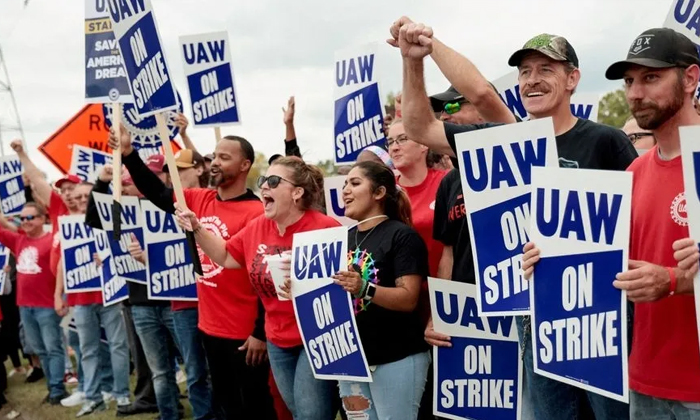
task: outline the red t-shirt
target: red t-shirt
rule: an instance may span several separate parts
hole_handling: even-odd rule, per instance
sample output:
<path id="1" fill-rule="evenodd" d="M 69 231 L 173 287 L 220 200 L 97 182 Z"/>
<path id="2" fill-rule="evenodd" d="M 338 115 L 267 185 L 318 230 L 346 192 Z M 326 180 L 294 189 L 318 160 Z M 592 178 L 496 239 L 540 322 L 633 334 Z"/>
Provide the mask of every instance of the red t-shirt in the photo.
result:
<path id="1" fill-rule="evenodd" d="M 54 295 L 56 280 L 51 271 L 49 257 L 52 244 L 52 235 L 46 233 L 37 238 L 29 238 L 23 233 L 15 233 L 0 227 L 0 242 L 7 247 L 16 257 L 17 281 L 17 305 L 21 307 L 31 307 L 54 308 Z"/>
<path id="2" fill-rule="evenodd" d="M 413 227 L 424 241 L 428 249 L 429 267 L 430 276 L 436 276 L 444 245 L 433 238 L 433 225 L 436 195 L 441 181 L 445 177 L 448 172 L 434 169 L 429 169 L 425 179 L 420 185 L 409 187 L 400 186 L 406 191 L 410 199 L 412 214 Z M 398 180 L 400 184 L 400 176 Z"/>
<path id="3" fill-rule="evenodd" d="M 675 295 L 650 303 L 635 303 L 632 351 L 629 360 L 629 382 L 632 389 L 640 393 L 658 398 L 689 402 L 700 402 L 700 359 L 694 297 L 690 295 Z M 673 241 L 689 236 L 681 157 L 668 161 L 662 161 L 655 146 L 632 163 L 628 170 L 634 173 L 633 184 L 630 259 L 645 261 L 665 267 L 676 267 L 672 246 Z"/>
<path id="4" fill-rule="evenodd" d="M 225 269 L 215 263 L 197 247 L 204 274 L 197 283 L 198 302 L 173 301 L 172 306 L 175 310 L 191 307 L 199 307 L 199 328 L 210 336 L 239 340 L 246 340 L 253 331 L 258 313 L 258 298 L 249 280 L 247 270 L 237 270 Z M 262 203 L 250 192 L 242 199 L 235 199 L 224 201 L 218 199 L 216 190 L 206 189 L 185 189 L 184 194 L 188 208 L 197 215 L 202 226 L 217 236 L 227 240 L 239 232 L 252 220 L 263 213 Z"/>
<path id="5" fill-rule="evenodd" d="M 314 210 L 307 210 L 301 219 L 287 228 L 284 235 L 280 236 L 276 223 L 262 215 L 247 225 L 246 228 L 227 241 L 226 248 L 230 255 L 238 262 L 245 265 L 250 275 L 250 280 L 261 299 L 266 312 L 265 329 L 267 340 L 280 347 L 287 348 L 302 345 L 302 340 L 296 321 L 292 301 L 282 301 L 278 299 L 275 287 L 265 261 L 265 255 L 275 255 L 292 249 L 294 233 L 303 232 L 339 226 L 340 224 L 334 219 Z"/>

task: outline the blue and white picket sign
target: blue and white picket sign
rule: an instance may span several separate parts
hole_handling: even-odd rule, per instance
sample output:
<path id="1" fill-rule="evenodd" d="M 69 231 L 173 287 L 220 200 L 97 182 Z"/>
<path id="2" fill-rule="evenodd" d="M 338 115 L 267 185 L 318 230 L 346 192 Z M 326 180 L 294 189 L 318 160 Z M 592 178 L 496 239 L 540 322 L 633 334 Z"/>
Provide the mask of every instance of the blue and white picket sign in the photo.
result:
<path id="1" fill-rule="evenodd" d="M 162 144 L 162 140 L 157 125 L 155 116 L 144 117 L 139 115 L 134 103 L 126 103 L 121 106 L 122 111 L 121 118 L 122 123 L 132 135 L 132 146 L 138 151 L 140 156 L 144 161 L 150 156 L 156 154 L 162 154 L 161 148 Z M 175 123 L 177 112 L 183 112 L 183 107 L 180 96 L 177 91 L 178 106 L 177 110 L 165 112 L 164 115 L 169 134 L 169 139 L 173 139 L 179 134 L 179 129 Z M 113 104 L 103 104 L 103 111 L 105 118 L 105 122 L 108 127 L 112 127 L 113 111 Z"/>
<path id="2" fill-rule="evenodd" d="M 670 8 L 663 27 L 672 29 L 686 36 L 695 43 L 700 54 L 700 3 L 693 0 L 672 0 Z M 639 37 L 633 42 L 632 49 L 637 48 L 640 50 L 648 45 L 652 41 L 651 37 Z M 695 96 L 696 98 L 700 98 L 700 85 L 699 83 Z"/>
<path id="3" fill-rule="evenodd" d="M 347 176 L 334 176 L 324 178 L 324 190 L 327 215 L 335 219 L 344 226 L 351 226 L 356 224 L 357 222 L 352 219 L 345 217 L 344 204 L 342 197 L 342 192 Z"/>
<path id="4" fill-rule="evenodd" d="M 109 306 L 128 299 L 128 287 L 125 279 L 117 275 L 115 264 L 111 254 L 110 243 L 110 236 L 103 230 L 94 229 L 95 243 L 98 256 L 102 262 L 101 267 L 101 287 L 103 302 L 103 306 Z"/>
<path id="5" fill-rule="evenodd" d="M 114 34 L 123 60 L 137 113 L 143 117 L 153 115 L 159 112 L 177 109 L 178 105 L 172 76 L 169 70 L 158 31 L 154 12 L 150 0 L 124 1 L 108 0 L 109 16 L 111 20 Z"/>
<path id="6" fill-rule="evenodd" d="M 78 145 L 72 145 L 72 156 L 71 165 L 69 173 L 76 175 L 83 181 L 94 183 L 97 179 L 103 167 L 107 164 L 112 164 L 112 155 L 95 149 Z"/>
<path id="7" fill-rule="evenodd" d="M 532 166 L 558 166 L 555 136 L 551 118 L 546 118 L 515 124 L 505 125 L 456 135 L 456 141 L 465 207 L 467 214 L 476 275 L 478 308 L 480 316 L 509 315 L 529 315 L 528 283 L 522 276 L 522 248 L 528 241 L 530 210 L 530 184 Z"/>
<path id="8" fill-rule="evenodd" d="M 386 141 L 383 129 L 384 110 L 378 80 L 376 61 L 378 46 L 376 42 L 362 46 L 349 48 L 336 53 L 335 57 L 334 110 L 334 161 L 336 165 L 353 163 L 364 148 L 373 145 L 383 145 Z"/>
<path id="9" fill-rule="evenodd" d="M 628 172 L 591 170 L 570 170 L 558 168 L 532 168 L 532 212 L 530 232 L 531 239 L 541 251 L 541 259 L 535 266 L 530 288 L 532 315 L 532 338 L 534 369 L 535 373 L 623 402 L 629 402 L 627 358 L 627 306 L 626 294 L 612 286 L 612 280 L 619 273 L 627 270 L 630 233 L 632 174 Z"/>
<path id="10" fill-rule="evenodd" d="M 22 178 L 23 168 L 19 159 L 16 155 L 4 156 L 0 158 L 0 205 L 2 212 L 5 216 L 14 216 L 20 213 L 26 202 L 24 182 Z"/>
<path id="11" fill-rule="evenodd" d="M 0 243 L 0 294 L 5 294 L 6 281 L 8 280 L 8 273 L 4 272 L 4 267 L 9 263 L 10 249 L 1 244 Z"/>
<path id="12" fill-rule="evenodd" d="M 197 280 L 194 269 L 193 259 L 187 241 L 185 233 L 178 225 L 173 214 L 165 213 L 148 200 L 142 200 L 141 205 L 145 238 L 145 249 L 148 261 L 148 275 L 147 280 L 148 298 L 152 300 L 178 300 L 197 301 Z"/>
<path id="13" fill-rule="evenodd" d="M 59 231 L 59 236 L 61 247 L 62 267 L 64 282 L 64 290 L 65 294 L 101 291 L 101 271 L 93 257 L 97 250 L 93 230 L 85 223 L 85 215 L 67 215 L 58 217 Z"/>
<path id="14" fill-rule="evenodd" d="M 120 102 L 132 102 L 129 84 L 121 55 L 116 40 L 112 31 L 112 23 L 109 17 L 107 1 L 103 0 L 85 0 L 85 94 L 86 102 L 91 103 Z"/>
<path id="15" fill-rule="evenodd" d="M 686 126 L 679 128 L 685 195 L 688 222 L 689 236 L 700 244 L 700 145 L 697 144 L 698 135 L 700 135 L 700 126 Z M 695 300 L 696 316 L 698 322 L 698 329 L 700 333 L 700 293 L 694 293 Z M 700 290 L 700 272 L 694 277 L 694 290 Z"/>
<path id="16" fill-rule="evenodd" d="M 481 420 L 520 420 L 522 392 L 522 363 L 515 318 L 511 316 L 479 317 L 476 300 L 477 292 L 476 285 L 433 278 L 428 279 L 433 325 L 436 332 L 450 336 L 452 347 L 433 347 L 434 371 L 433 414 L 442 418 Z"/>
<path id="17" fill-rule="evenodd" d="M 143 249 L 144 239 L 142 216 L 138 197 L 130 197 L 122 196 L 120 201 L 122 206 L 121 225 L 122 234 L 119 241 L 115 241 L 113 237 L 113 225 L 112 212 L 113 198 L 109 195 L 93 192 L 93 196 L 104 231 L 109 234 L 109 241 L 112 258 L 118 276 L 125 280 L 147 285 L 147 269 L 145 265 L 135 260 L 130 254 L 128 248 L 131 241 L 131 235 L 133 232 Z"/>
<path id="18" fill-rule="evenodd" d="M 354 310 L 350 294 L 334 283 L 331 276 L 339 271 L 346 271 L 348 266 L 347 240 L 348 236 L 347 227 L 337 227 L 294 234 L 291 265 L 292 295 L 296 319 L 313 372 L 315 379 L 371 382 L 371 376 L 356 324 Z"/>
<path id="19" fill-rule="evenodd" d="M 514 70 L 492 82 L 504 102 L 513 114 L 524 121 L 529 119 L 529 115 L 525 109 L 521 95 L 518 79 L 518 71 Z M 572 97 L 570 103 L 570 107 L 573 114 L 579 118 L 597 122 L 599 106 L 599 95 L 594 93 L 575 93 Z"/>
<path id="20" fill-rule="evenodd" d="M 240 123 L 240 113 L 237 100 L 231 60 L 231 45 L 226 31 L 185 36 L 180 36 L 180 45 L 189 92 L 193 116 L 193 125 L 198 126 L 220 126 Z"/>

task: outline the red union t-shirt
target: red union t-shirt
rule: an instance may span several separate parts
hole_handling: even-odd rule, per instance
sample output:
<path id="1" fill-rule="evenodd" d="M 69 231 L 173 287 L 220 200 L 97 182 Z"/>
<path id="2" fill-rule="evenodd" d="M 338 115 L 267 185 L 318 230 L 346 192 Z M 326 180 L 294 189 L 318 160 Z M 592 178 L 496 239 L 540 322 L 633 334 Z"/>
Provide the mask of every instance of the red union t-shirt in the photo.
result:
<path id="1" fill-rule="evenodd" d="M 648 303 L 635 303 L 633 339 L 629 361 L 629 387 L 642 394 L 658 398 L 688 402 L 700 402 L 700 354 L 698 350 L 698 331 L 696 321 L 694 297 L 690 295 L 676 295 Z M 631 240 L 629 258 L 648 262 L 665 267 L 676 267 L 672 246 L 674 241 L 689 236 L 681 157 L 665 162 L 658 155 L 658 149 L 654 147 L 631 164 L 628 170 L 633 173 Z"/>
<path id="2" fill-rule="evenodd" d="M 265 256 L 280 254 L 285 251 L 291 251 L 293 242 L 293 234 L 303 232 L 339 226 L 340 224 L 334 219 L 314 210 L 308 210 L 298 221 L 287 228 L 284 235 L 280 236 L 276 223 L 262 215 L 253 221 L 243 230 L 227 241 L 226 248 L 230 255 L 238 262 L 245 265 L 250 275 L 250 281 L 260 297 L 266 311 L 265 328 L 267 340 L 279 347 L 286 348 L 302 345 L 302 340 L 296 321 L 292 301 L 282 301 L 278 299 L 275 287 L 268 269 Z"/>
<path id="3" fill-rule="evenodd" d="M 17 283 L 17 306 L 22 307 L 29 307 L 54 308 L 55 277 L 51 271 L 49 257 L 52 245 L 52 234 L 46 233 L 37 238 L 29 238 L 26 234 L 12 232 L 0 227 L 0 242 L 8 248 L 16 257 Z"/>
<path id="4" fill-rule="evenodd" d="M 428 250 L 429 266 L 429 272 L 431 276 L 436 276 L 444 245 L 433 238 L 433 230 L 435 206 L 437 191 L 442 180 L 448 172 L 434 169 L 429 169 L 425 180 L 419 185 L 408 187 L 400 186 L 408 194 L 411 204 L 413 227 L 426 244 Z M 400 184 L 400 176 L 397 180 Z"/>
<path id="5" fill-rule="evenodd" d="M 198 302 L 173 301 L 172 306 L 174 310 L 197 307 L 199 311 L 199 328 L 208 335 L 235 340 L 245 340 L 253 333 L 258 313 L 258 298 L 248 278 L 248 272 L 244 269 L 233 270 L 224 268 L 216 264 L 198 248 L 203 274 L 197 283 Z M 263 206 L 259 199 L 250 191 L 240 197 L 224 201 L 220 200 L 216 190 L 195 188 L 183 190 L 188 208 L 196 214 L 201 225 L 215 235 L 227 240 L 238 233 L 255 218 L 263 213 Z"/>

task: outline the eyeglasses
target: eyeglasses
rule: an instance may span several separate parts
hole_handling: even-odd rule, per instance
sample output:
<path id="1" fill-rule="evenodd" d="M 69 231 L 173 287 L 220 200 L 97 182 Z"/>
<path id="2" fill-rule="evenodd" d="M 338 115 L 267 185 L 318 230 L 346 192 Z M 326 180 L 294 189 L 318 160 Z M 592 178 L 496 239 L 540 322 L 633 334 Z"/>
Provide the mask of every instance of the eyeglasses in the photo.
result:
<path id="1" fill-rule="evenodd" d="M 409 140 L 407 136 L 408 135 L 403 134 L 399 135 L 396 139 L 388 138 L 386 144 L 387 148 L 393 147 L 391 146 L 395 144 L 400 145 L 406 144 L 405 143 Z"/>
<path id="2" fill-rule="evenodd" d="M 258 188 L 262 188 L 263 184 L 267 183 L 270 188 L 274 189 L 278 187 L 281 181 L 287 182 L 296 187 L 299 186 L 286 179 L 276 175 L 272 175 L 268 177 L 264 176 L 260 176 L 257 181 Z"/>
<path id="3" fill-rule="evenodd" d="M 633 145 L 642 138 L 649 136 L 653 137 L 653 133 L 649 132 L 638 132 L 636 133 L 631 133 L 627 135 Z"/>
<path id="4" fill-rule="evenodd" d="M 450 115 L 454 114 L 460 111 L 463 103 L 464 104 L 468 103 L 469 102 L 463 101 L 457 101 L 455 102 L 447 102 L 445 103 L 443 108 L 444 112 Z"/>
<path id="5" fill-rule="evenodd" d="M 80 194 L 82 195 L 77 195 L 73 197 L 76 199 L 89 199 L 90 195 L 91 194 Z"/>
<path id="6" fill-rule="evenodd" d="M 21 222 L 30 221 L 31 221 L 38 218 L 40 216 L 36 215 L 28 215 L 26 216 L 21 216 L 20 218 Z"/>

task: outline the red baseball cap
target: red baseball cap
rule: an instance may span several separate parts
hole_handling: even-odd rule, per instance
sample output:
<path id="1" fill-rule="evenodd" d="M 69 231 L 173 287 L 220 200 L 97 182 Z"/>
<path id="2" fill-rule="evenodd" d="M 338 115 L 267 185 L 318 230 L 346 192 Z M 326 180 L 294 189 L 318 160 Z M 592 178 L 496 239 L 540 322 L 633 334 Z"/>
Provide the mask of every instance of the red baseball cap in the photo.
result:
<path id="1" fill-rule="evenodd" d="M 55 188 L 60 189 L 63 184 L 67 182 L 77 184 L 79 184 L 83 181 L 77 176 L 72 174 L 69 174 L 65 175 L 54 183 Z"/>
<path id="2" fill-rule="evenodd" d="M 148 157 L 145 162 L 147 167 L 154 173 L 159 174 L 164 171 L 165 159 L 164 155 L 159 154 L 155 154 Z"/>

